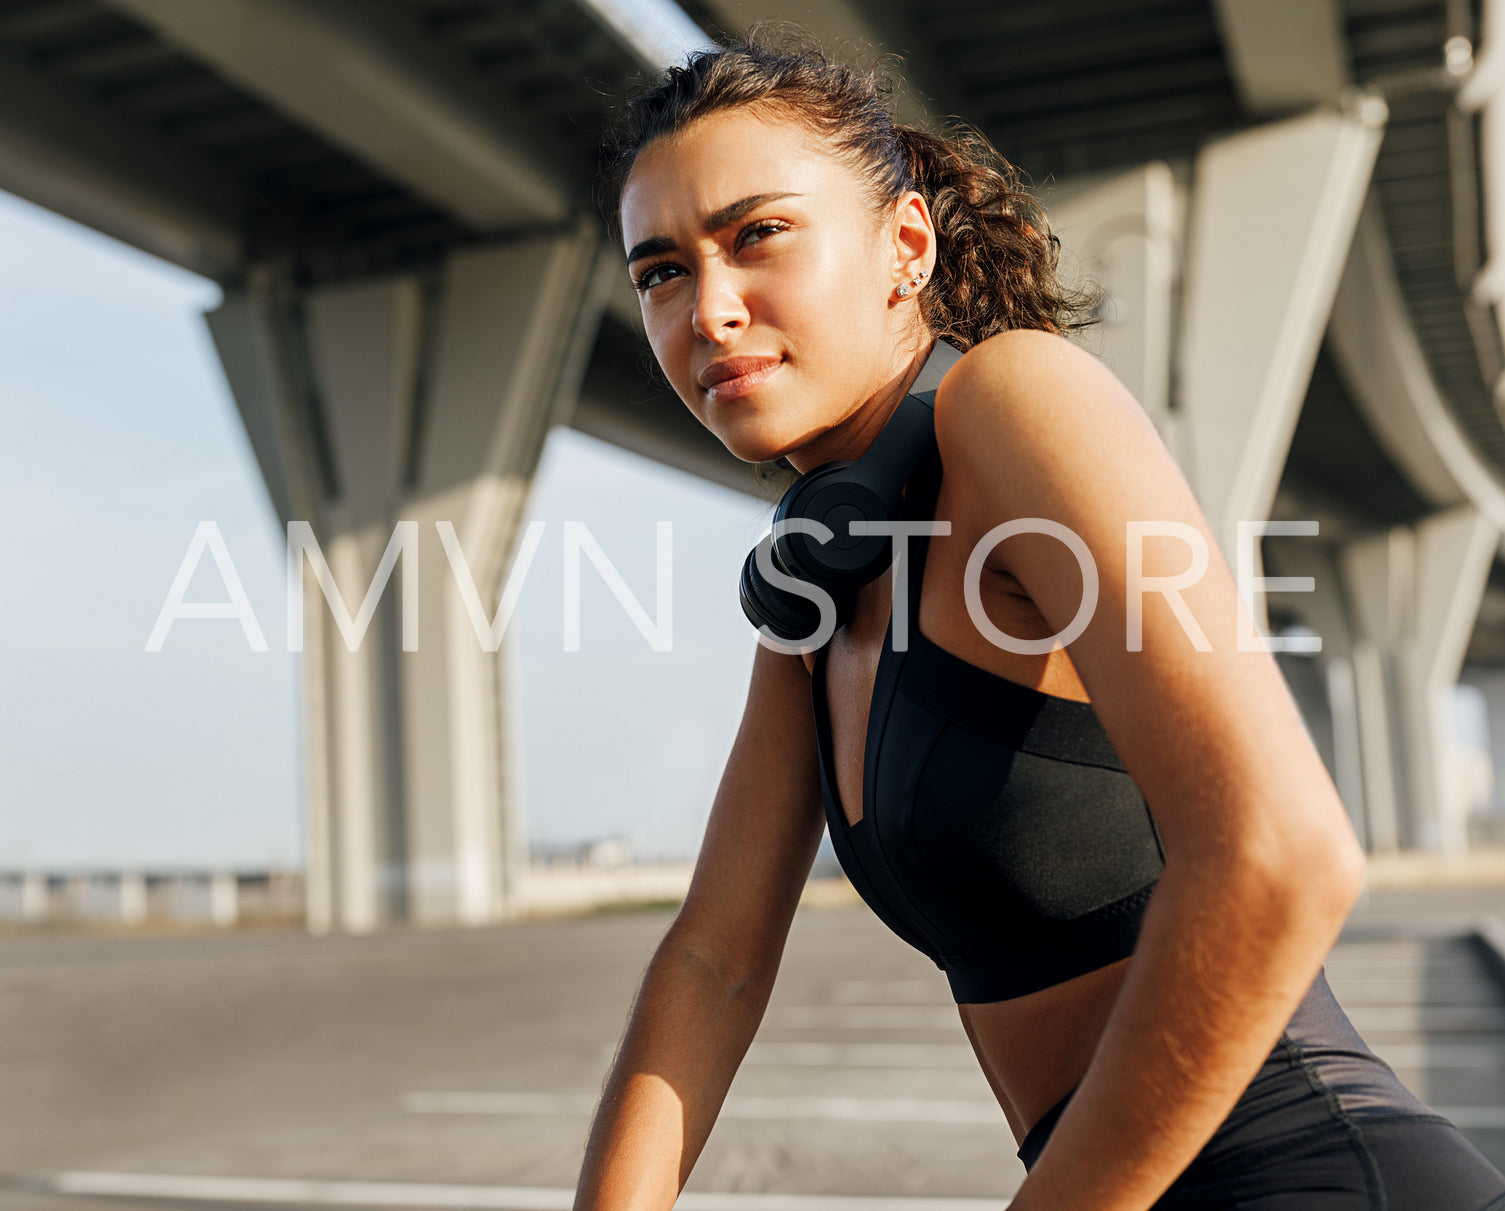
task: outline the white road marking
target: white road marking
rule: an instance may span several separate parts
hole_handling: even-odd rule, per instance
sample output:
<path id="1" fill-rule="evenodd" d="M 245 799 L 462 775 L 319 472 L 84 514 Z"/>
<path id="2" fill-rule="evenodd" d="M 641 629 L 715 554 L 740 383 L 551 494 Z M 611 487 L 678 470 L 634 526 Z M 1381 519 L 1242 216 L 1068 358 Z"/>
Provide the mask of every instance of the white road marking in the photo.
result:
<path id="1" fill-rule="evenodd" d="M 795 1119 L 828 1121 L 1007 1125 L 998 1103 L 981 1099 L 938 1099 L 829 1096 L 784 1096 L 774 1097 L 731 1095 L 724 1101 L 719 1117 L 769 1120 Z M 591 1114 L 598 1100 L 597 1094 L 490 1091 L 412 1092 L 402 1098 L 403 1110 L 416 1114 L 495 1115 L 541 1116 Z"/>
<path id="2" fill-rule="evenodd" d="M 520 1211 L 570 1211 L 575 1192 L 568 1188 L 447 1184 L 376 1181 L 336 1181 L 74 1171 L 59 1173 L 39 1183 L 58 1194 L 243 1203 L 432 1208 Z M 847 1195 L 815 1195 L 685 1191 L 675 1203 L 676 1211 L 997 1211 L 1008 1206 L 1010 1198 L 930 1198 Z"/>

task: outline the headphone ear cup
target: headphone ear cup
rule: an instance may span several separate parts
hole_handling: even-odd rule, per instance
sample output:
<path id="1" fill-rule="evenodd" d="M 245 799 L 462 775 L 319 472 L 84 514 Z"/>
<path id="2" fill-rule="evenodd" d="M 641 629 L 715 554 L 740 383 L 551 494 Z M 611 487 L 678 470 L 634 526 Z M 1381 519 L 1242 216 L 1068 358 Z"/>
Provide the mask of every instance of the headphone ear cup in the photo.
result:
<path id="1" fill-rule="evenodd" d="M 849 460 L 825 464 L 804 475 L 785 495 L 776 510 L 774 551 L 779 566 L 798 579 L 823 584 L 834 591 L 852 591 L 879 576 L 890 561 L 889 539 L 882 535 L 854 536 L 850 530 L 851 521 L 888 519 L 889 508 L 870 488 L 849 474 L 853 463 Z M 789 529 L 779 532 L 779 523 L 796 517 L 818 521 L 832 530 L 831 538 L 822 544 L 815 535 Z"/>
<path id="2" fill-rule="evenodd" d="M 786 643 L 801 643 L 814 635 L 820 624 L 820 610 L 815 601 L 772 584 L 762 574 L 757 565 L 757 550 L 756 546 L 745 559 L 739 582 L 739 597 L 744 614 L 755 628 L 768 627 L 773 634 Z M 833 594 L 838 612 L 838 626 L 844 618 L 850 603 L 846 594 Z M 775 562 L 780 563 L 775 553 Z"/>

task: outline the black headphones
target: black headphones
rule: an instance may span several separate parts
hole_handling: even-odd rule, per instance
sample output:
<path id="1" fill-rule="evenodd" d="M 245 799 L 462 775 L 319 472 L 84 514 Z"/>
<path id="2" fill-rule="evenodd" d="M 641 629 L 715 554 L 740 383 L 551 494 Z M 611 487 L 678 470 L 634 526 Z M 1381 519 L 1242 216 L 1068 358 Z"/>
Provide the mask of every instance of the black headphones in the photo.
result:
<path id="1" fill-rule="evenodd" d="M 741 571 L 739 593 L 742 609 L 754 628 L 767 627 L 776 638 L 791 645 L 809 642 L 821 624 L 823 595 L 835 599 L 838 621 L 847 617 L 857 588 L 877 578 L 892 560 L 889 535 L 852 535 L 852 521 L 888 522 L 898 515 L 905 483 L 934 441 L 934 395 L 944 375 L 963 353 L 944 339 L 936 339 L 913 385 L 865 453 L 857 460 L 837 460 L 812 469 L 787 490 L 775 510 L 772 532 L 749 552 Z M 771 556 L 771 570 L 765 575 L 759 555 L 766 564 Z M 824 541 L 817 526 L 829 533 Z"/>

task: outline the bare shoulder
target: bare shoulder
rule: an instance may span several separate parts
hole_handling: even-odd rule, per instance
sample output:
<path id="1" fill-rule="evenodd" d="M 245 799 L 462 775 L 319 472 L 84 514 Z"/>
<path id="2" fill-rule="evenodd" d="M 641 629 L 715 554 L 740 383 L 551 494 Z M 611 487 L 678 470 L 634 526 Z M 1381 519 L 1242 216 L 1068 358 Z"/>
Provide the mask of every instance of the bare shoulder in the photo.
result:
<path id="1" fill-rule="evenodd" d="M 935 399 L 937 437 L 943 455 L 990 447 L 1001 441 L 1060 451 L 1064 440 L 1112 437 L 1119 440 L 1160 445 L 1158 434 L 1138 401 L 1101 360 L 1063 336 L 1030 328 L 999 333 L 973 346 L 945 376 Z"/>
<path id="2" fill-rule="evenodd" d="M 1110 486 L 1127 481 L 1139 503 L 1155 516 L 1191 516 L 1200 513 L 1191 491 L 1150 418 L 1133 394 L 1097 357 L 1061 335 L 1023 328 L 998 334 L 972 347 L 944 377 L 935 399 L 935 436 L 960 519 L 993 524 L 1011 517 L 1044 517 L 1071 525 L 1067 512 L 1094 509 L 1103 528 L 1121 523 L 1117 508 L 1128 502 Z M 989 567 L 1004 567 L 1002 554 L 989 559 Z"/>

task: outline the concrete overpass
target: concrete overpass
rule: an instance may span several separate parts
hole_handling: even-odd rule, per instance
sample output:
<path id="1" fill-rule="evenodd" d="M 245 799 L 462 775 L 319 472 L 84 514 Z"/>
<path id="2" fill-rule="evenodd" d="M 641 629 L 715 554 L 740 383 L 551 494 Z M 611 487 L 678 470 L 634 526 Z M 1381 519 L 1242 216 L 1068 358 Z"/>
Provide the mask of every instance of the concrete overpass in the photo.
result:
<path id="1" fill-rule="evenodd" d="M 646 345 L 625 273 L 588 200 L 605 107 L 697 38 L 717 39 L 759 17 L 795 18 L 827 38 L 904 52 L 905 116 L 962 114 L 1037 181 L 1073 258 L 1108 287 L 1109 306 L 1093 344 L 1135 392 L 1177 456 L 1236 564 L 1238 519 L 1319 520 L 1319 533 L 1273 533 L 1251 549 L 1252 571 L 1300 578 L 1255 601 L 1273 631 L 1317 630 L 1323 650 L 1281 660 L 1367 847 L 1457 850 L 1466 843 L 1463 793 L 1446 752 L 1448 689 L 1462 676 L 1486 689 L 1505 749 L 1505 439 L 1501 299 L 1505 297 L 1505 0 L 864 0 L 811 0 L 780 10 L 748 0 L 683 0 L 680 24 L 607 0 L 0 0 L 0 186 L 222 283 L 224 304 L 205 316 L 280 519 L 308 522 L 345 604 L 363 600 L 401 520 L 417 520 L 421 596 L 446 604 L 424 613 L 416 651 L 402 644 L 392 593 L 374 608 L 372 635 L 353 652 L 313 577 L 306 582 L 305 754 L 311 927 L 362 931 L 390 922 L 484 922 L 509 915 L 521 862 L 506 779 L 504 653 L 479 646 L 434 522 L 452 521 L 487 619 L 495 614 L 533 472 L 549 428 L 562 423 L 724 484 L 759 493 L 757 481 L 645 374 Z"/>

